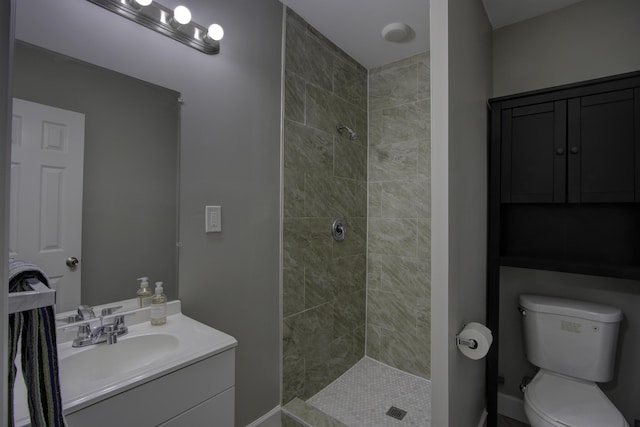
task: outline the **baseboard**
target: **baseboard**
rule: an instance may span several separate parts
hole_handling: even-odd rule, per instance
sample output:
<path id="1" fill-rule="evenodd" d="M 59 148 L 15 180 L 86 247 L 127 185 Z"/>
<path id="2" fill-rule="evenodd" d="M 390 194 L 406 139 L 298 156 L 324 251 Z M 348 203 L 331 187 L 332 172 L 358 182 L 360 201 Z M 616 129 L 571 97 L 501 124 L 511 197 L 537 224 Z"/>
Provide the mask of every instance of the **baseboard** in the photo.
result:
<path id="1" fill-rule="evenodd" d="M 486 409 L 483 409 L 480 419 L 478 423 L 478 427 L 486 427 L 486 422 L 488 414 Z"/>
<path id="2" fill-rule="evenodd" d="M 524 411 L 524 407 L 523 400 L 507 394 L 502 393 L 498 393 L 498 397 L 497 408 L 499 414 L 500 414 L 527 424 L 530 422 L 527 419 Z"/>
<path id="3" fill-rule="evenodd" d="M 280 412 L 281 408 L 280 404 L 268 412 L 256 420 L 246 426 L 247 427 L 258 427 L 267 420 L 273 416 Z"/>

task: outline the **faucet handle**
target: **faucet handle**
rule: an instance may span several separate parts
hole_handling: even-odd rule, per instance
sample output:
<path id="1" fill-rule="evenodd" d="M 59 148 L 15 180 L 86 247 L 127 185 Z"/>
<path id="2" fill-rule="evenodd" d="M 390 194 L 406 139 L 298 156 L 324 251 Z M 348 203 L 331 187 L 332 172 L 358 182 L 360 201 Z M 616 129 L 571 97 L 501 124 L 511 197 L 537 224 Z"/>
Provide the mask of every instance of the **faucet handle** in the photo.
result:
<path id="1" fill-rule="evenodd" d="M 79 319 L 81 320 L 85 320 L 92 319 L 96 317 L 92 307 L 91 307 L 87 305 L 80 305 L 77 310 Z"/>
<path id="2" fill-rule="evenodd" d="M 123 308 L 123 306 L 121 305 L 119 306 L 115 306 L 104 308 L 101 311 L 101 316 L 105 316 L 113 314 L 116 311 Z"/>

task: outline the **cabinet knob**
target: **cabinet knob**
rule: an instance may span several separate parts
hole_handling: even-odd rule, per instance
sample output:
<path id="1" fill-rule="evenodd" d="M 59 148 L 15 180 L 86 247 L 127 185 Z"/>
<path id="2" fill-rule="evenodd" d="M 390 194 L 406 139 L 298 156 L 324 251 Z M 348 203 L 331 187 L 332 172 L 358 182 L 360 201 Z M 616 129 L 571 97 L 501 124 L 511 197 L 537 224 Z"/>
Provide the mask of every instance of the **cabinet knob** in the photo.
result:
<path id="1" fill-rule="evenodd" d="M 571 146 L 570 152 L 573 154 L 577 154 L 578 152 L 579 151 L 577 146 L 573 146 L 572 148 Z"/>
<path id="2" fill-rule="evenodd" d="M 556 154 L 559 155 L 563 155 L 565 152 L 564 148 L 561 147 L 556 149 Z"/>

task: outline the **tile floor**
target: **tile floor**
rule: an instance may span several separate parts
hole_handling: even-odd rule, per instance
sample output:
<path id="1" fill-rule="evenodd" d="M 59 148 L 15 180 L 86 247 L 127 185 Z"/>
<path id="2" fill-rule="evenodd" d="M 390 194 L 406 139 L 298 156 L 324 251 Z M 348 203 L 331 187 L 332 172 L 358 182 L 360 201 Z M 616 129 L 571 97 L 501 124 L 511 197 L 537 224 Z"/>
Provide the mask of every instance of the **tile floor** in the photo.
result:
<path id="1" fill-rule="evenodd" d="M 388 366 L 366 357 L 324 389 L 306 401 L 295 399 L 283 407 L 282 418 L 277 420 L 284 427 L 312 426 L 317 427 L 402 427 L 406 426 L 419 427 L 431 427 L 431 382 Z M 529 427 L 527 424 L 499 415 L 497 427 Z M 392 405 L 407 412 L 402 421 L 389 417 L 386 413 Z"/>
<path id="2" fill-rule="evenodd" d="M 316 395 L 307 400 L 307 403 L 319 409 L 339 421 L 350 427 L 399 426 L 430 427 L 431 403 L 431 383 L 427 380 L 401 371 L 365 357 L 344 374 Z M 407 413 L 401 421 L 386 415 L 392 405 L 403 410 Z"/>

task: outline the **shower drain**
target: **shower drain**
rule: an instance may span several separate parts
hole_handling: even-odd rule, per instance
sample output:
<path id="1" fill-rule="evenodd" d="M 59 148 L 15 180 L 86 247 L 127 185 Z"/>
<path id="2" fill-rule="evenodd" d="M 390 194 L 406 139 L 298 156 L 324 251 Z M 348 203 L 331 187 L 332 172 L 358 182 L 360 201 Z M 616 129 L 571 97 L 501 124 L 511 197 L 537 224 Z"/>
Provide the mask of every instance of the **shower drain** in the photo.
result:
<path id="1" fill-rule="evenodd" d="M 391 406 L 387 412 L 386 411 L 386 415 L 387 415 L 398 420 L 402 420 L 405 416 L 407 413 L 407 411 L 401 409 L 394 406 Z"/>

